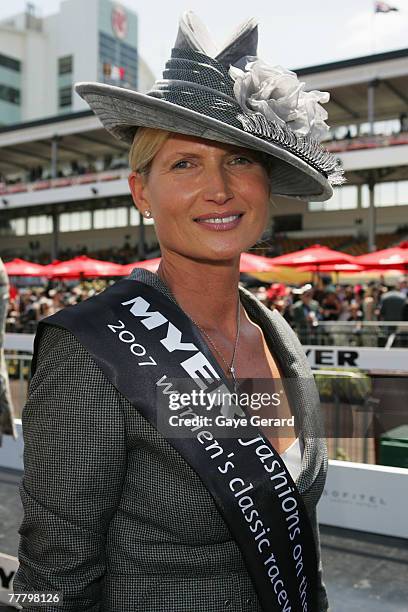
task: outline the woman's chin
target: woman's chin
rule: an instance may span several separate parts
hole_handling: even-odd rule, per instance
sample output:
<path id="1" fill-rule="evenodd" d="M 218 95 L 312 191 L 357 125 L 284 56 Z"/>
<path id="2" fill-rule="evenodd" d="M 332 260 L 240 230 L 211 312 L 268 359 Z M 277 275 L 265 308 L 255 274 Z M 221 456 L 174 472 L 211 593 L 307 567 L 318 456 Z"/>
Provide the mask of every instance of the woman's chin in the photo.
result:
<path id="1" fill-rule="evenodd" d="M 205 250 L 207 251 L 196 252 L 190 255 L 191 259 L 193 259 L 199 262 L 216 265 L 233 265 L 237 263 L 243 250 L 239 250 L 236 248 L 232 249 L 216 251 Z"/>

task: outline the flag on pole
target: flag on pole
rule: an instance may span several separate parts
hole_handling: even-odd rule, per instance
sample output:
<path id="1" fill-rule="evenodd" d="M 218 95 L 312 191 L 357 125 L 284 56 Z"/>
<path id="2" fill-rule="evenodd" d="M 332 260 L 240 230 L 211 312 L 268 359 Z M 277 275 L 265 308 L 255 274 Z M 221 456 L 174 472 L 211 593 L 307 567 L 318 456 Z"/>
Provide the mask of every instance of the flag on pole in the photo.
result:
<path id="1" fill-rule="evenodd" d="M 375 13 L 386 13 L 394 11 L 398 11 L 399 9 L 395 7 L 389 5 L 388 3 L 380 1 L 376 1 L 378 2 L 375 2 Z"/>

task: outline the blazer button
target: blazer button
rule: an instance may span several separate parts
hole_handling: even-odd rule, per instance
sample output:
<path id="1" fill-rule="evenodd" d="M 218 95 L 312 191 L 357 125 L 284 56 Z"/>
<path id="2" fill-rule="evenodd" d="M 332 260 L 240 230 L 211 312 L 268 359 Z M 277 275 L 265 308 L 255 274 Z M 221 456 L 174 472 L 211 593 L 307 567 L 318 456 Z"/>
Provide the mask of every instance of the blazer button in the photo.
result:
<path id="1" fill-rule="evenodd" d="M 230 607 L 232 602 L 230 598 L 226 598 L 228 599 L 225 599 L 224 603 L 224 607 Z"/>
<path id="2" fill-rule="evenodd" d="M 248 605 L 252 604 L 253 602 L 251 597 L 249 597 L 247 598 L 245 603 Z"/>

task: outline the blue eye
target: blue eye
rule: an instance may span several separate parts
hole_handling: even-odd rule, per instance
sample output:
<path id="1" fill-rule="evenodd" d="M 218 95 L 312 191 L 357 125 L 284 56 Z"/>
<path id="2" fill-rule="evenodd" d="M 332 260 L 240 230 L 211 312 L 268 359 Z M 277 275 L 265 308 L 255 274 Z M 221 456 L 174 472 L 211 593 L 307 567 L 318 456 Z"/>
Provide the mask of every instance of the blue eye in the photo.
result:
<path id="1" fill-rule="evenodd" d="M 252 160 L 246 157 L 242 156 L 238 156 L 233 159 L 231 163 L 234 164 L 240 165 L 251 164 L 252 162 Z"/>
<path id="2" fill-rule="evenodd" d="M 173 164 L 172 168 L 175 169 L 184 169 L 190 166 L 187 165 L 191 163 L 190 162 L 186 160 L 180 160 L 180 161 Z"/>

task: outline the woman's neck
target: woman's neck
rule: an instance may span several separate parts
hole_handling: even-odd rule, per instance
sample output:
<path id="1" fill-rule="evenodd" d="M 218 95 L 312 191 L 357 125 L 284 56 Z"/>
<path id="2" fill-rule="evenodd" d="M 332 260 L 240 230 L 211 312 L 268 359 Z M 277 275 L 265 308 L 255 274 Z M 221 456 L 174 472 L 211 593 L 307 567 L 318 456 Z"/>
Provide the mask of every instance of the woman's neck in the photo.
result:
<path id="1" fill-rule="evenodd" d="M 157 274 L 169 288 L 182 309 L 209 333 L 213 331 L 221 331 L 227 336 L 235 337 L 237 329 L 237 302 L 239 298 L 239 259 L 236 264 L 216 265 L 209 263 L 183 259 L 175 264 L 171 258 L 162 258 Z"/>

